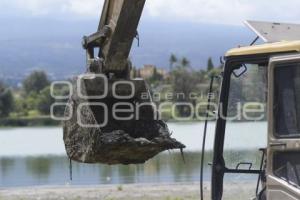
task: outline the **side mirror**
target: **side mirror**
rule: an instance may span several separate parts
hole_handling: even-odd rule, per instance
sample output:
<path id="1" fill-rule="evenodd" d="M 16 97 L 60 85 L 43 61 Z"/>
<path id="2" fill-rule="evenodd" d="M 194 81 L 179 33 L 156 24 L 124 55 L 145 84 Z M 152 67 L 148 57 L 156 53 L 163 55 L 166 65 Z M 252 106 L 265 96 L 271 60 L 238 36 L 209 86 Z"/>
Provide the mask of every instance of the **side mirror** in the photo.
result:
<path id="1" fill-rule="evenodd" d="M 233 71 L 233 75 L 237 78 L 241 77 L 245 72 L 247 72 L 248 69 L 246 65 L 244 64 L 243 63 L 240 67 L 234 70 Z"/>

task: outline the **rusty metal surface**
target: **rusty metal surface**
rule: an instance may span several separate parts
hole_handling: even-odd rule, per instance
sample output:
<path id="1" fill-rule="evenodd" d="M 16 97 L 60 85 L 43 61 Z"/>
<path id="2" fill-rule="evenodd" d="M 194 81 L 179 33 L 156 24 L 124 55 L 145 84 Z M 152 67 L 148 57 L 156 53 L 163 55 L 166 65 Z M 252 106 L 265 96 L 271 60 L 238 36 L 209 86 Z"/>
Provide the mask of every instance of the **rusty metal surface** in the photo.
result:
<path id="1" fill-rule="evenodd" d="M 186 147 L 182 144 L 169 136 L 171 135 L 165 122 L 158 120 L 154 117 L 157 112 L 152 106 L 146 106 L 140 109 L 140 117 L 129 120 L 118 120 L 113 117 L 113 106 L 119 102 L 124 102 L 124 99 L 114 98 L 112 86 L 116 81 L 124 81 L 131 82 L 134 87 L 134 95 L 125 101 L 134 105 L 141 103 L 152 103 L 148 86 L 144 80 L 128 80 L 131 68 L 131 64 L 128 60 L 129 55 L 133 41 L 137 33 L 138 24 L 145 4 L 145 0 L 106 0 L 103 9 L 98 30 L 98 32 L 84 38 L 83 43 L 83 47 L 87 50 L 88 74 L 93 74 L 107 77 L 108 86 L 107 93 L 104 98 L 90 98 L 102 94 L 105 89 L 103 81 L 96 78 L 80 79 L 80 87 L 78 91 L 76 82 L 73 87 L 74 91 L 72 96 L 69 101 L 70 106 L 67 109 L 65 115 L 72 116 L 70 120 L 64 122 L 64 140 L 67 153 L 70 159 L 80 162 L 87 163 L 122 164 L 136 164 L 143 163 L 154 156 L 163 151 L 173 149 L 182 149 Z M 121 86 L 117 90 L 118 95 L 127 95 L 131 92 L 125 87 Z M 101 103 L 107 105 L 107 115 L 105 110 L 94 105 Z M 100 48 L 99 54 L 99 58 L 95 57 L 94 52 L 95 48 Z M 144 99 L 140 97 L 142 93 L 149 94 L 149 98 Z M 104 121 L 108 121 L 104 126 L 96 126 Z M 83 94 L 86 98 L 78 94 Z M 81 105 L 87 105 L 82 108 Z M 93 126 L 84 126 L 88 124 Z M 109 76 L 113 73 L 114 76 Z"/>
<path id="2" fill-rule="evenodd" d="M 142 13 L 145 4 L 145 0 L 106 0 L 104 6 L 98 30 L 99 31 L 105 27 L 103 26 L 108 26 L 111 30 L 111 34 L 107 37 L 105 41 L 101 47 L 101 52 L 99 57 L 103 57 L 105 61 L 104 66 L 104 72 L 108 72 L 122 71 L 126 70 L 127 61 L 132 45 L 134 39 L 137 33 L 137 29 Z"/>
<path id="3" fill-rule="evenodd" d="M 72 106 L 72 111 L 67 109 L 66 112 L 66 116 L 73 112 L 72 118 L 69 120 L 64 122 L 64 140 L 67 153 L 71 159 L 79 162 L 88 163 L 119 164 L 138 164 L 143 163 L 163 151 L 173 149 L 183 149 L 185 146 L 171 137 L 170 131 L 164 121 L 151 119 L 151 116 L 147 114 L 154 112 L 150 109 L 142 112 L 144 114 L 140 120 L 118 121 L 109 116 L 108 125 L 102 128 L 92 127 L 91 128 L 79 126 L 77 109 L 80 104 L 85 103 L 90 103 L 91 101 L 80 98 L 77 94 L 76 84 L 74 84 L 74 94 L 69 102 Z M 101 110 L 96 109 L 91 106 L 85 106 L 80 111 L 82 118 L 82 123 L 87 124 L 96 125 L 103 120 Z M 101 100 L 92 100 L 94 101 L 103 102 L 109 105 L 116 100 L 109 98 Z M 85 89 L 87 87 L 82 87 L 82 92 L 89 96 L 93 89 L 89 86 L 89 90 Z M 147 88 L 144 88 L 139 91 L 147 90 Z M 138 101 L 136 99 L 130 102 Z M 100 87 L 96 87 L 95 89 L 102 88 Z M 138 85 L 142 85 L 140 82 Z"/>

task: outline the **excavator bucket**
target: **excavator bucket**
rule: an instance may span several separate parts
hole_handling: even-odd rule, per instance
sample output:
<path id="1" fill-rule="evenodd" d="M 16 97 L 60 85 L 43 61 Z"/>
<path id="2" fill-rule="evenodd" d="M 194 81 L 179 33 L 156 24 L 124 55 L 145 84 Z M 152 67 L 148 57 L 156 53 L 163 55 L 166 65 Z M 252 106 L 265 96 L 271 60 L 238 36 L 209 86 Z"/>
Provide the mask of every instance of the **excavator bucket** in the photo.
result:
<path id="1" fill-rule="evenodd" d="M 69 101 L 65 116 L 70 119 L 64 122 L 64 139 L 67 153 L 70 159 L 80 162 L 87 163 L 126 164 L 132 164 L 143 163 L 154 156 L 163 151 L 171 149 L 182 149 L 186 147 L 183 144 L 170 137 L 170 133 L 166 124 L 158 118 L 158 112 L 152 101 L 148 86 L 142 79 L 130 80 L 131 65 L 128 58 L 133 41 L 137 34 L 137 28 L 145 2 L 145 0 L 105 0 L 97 33 L 84 37 L 83 46 L 87 53 L 88 72 L 75 80 L 73 86 L 73 94 Z M 99 55 L 95 57 L 95 48 L 99 49 Z"/>
<path id="2" fill-rule="evenodd" d="M 157 113 L 155 106 L 151 101 L 149 90 L 144 80 L 133 80 L 124 82 L 113 80 L 109 80 L 106 87 L 102 76 L 95 79 L 95 74 L 86 74 L 85 79 L 79 77 L 74 85 L 74 90 L 73 95 L 69 102 L 70 106 L 66 111 L 66 116 L 72 116 L 70 120 L 64 122 L 64 140 L 68 156 L 73 160 L 80 162 L 87 163 L 122 164 L 138 164 L 143 163 L 154 156 L 163 151 L 173 149 L 182 149 L 186 147 L 183 144 L 170 137 L 170 132 L 167 126 L 163 121 L 156 119 Z M 103 93 L 108 95 L 104 98 L 96 98 L 96 96 L 100 97 Z M 121 99 L 115 95 L 117 94 L 126 97 Z M 113 86 L 120 82 L 118 87 Z M 135 87 L 135 91 L 130 91 Z M 105 88 L 109 90 L 106 93 Z M 91 79 L 86 77 L 94 77 Z"/>

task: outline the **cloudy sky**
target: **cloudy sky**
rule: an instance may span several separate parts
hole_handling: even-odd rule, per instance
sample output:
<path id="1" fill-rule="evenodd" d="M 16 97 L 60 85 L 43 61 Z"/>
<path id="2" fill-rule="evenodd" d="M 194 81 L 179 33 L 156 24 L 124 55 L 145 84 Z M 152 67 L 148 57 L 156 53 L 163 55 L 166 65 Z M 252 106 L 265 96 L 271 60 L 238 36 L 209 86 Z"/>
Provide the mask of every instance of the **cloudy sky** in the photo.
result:
<path id="1" fill-rule="evenodd" d="M 189 22 L 198 22 L 222 24 L 228 24 L 239 25 L 243 21 L 247 19 L 290 22 L 300 23 L 300 14 L 299 10 L 300 4 L 300 0 L 147 0 L 144 17 L 168 21 L 179 20 Z M 12 16 L 43 17 L 83 19 L 92 18 L 98 16 L 102 7 L 103 0 L 0 0 L 0 17 Z"/>

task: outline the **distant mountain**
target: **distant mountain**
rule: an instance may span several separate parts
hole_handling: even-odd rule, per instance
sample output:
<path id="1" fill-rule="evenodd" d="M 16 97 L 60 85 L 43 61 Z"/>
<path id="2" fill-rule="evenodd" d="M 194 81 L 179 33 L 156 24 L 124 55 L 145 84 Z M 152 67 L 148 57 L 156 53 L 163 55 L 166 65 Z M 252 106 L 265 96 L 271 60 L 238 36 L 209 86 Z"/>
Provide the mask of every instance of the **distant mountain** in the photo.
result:
<path id="1" fill-rule="evenodd" d="M 154 64 L 161 67 L 168 67 L 168 60 L 171 53 L 175 53 L 179 56 L 186 56 L 191 62 L 193 67 L 198 68 L 202 68 L 206 66 L 208 58 L 212 57 L 216 65 L 219 64 L 219 59 L 228 49 L 242 45 L 248 45 L 255 36 L 246 28 L 242 26 L 209 25 L 205 24 L 187 23 L 175 23 L 177 22 L 169 23 L 148 21 L 142 22 L 139 29 L 141 34 L 141 48 L 133 48 L 132 55 L 133 60 L 138 66 L 146 63 L 149 64 Z"/>
<path id="2" fill-rule="evenodd" d="M 85 71 L 85 53 L 81 46 L 81 40 L 82 36 L 94 32 L 98 22 L 96 21 L 70 21 L 42 19 L 2 19 L 0 21 L 1 25 L 0 38 L 0 77 L 20 79 L 34 69 L 39 69 L 46 70 L 53 78 L 58 79 L 62 78 Z M 244 27 L 240 26 L 211 25 L 176 22 L 171 23 L 146 20 L 141 22 L 139 29 L 140 39 L 140 48 L 137 47 L 137 42 L 134 43 L 131 56 L 134 65 L 139 67 L 145 64 L 153 64 L 163 68 L 168 68 L 168 60 L 171 53 L 187 57 L 195 68 L 201 68 L 205 67 L 208 57 L 213 57 L 215 63 L 219 62 L 219 57 L 223 55 L 227 49 L 241 45 L 246 45 L 250 43 L 254 35 Z"/>

